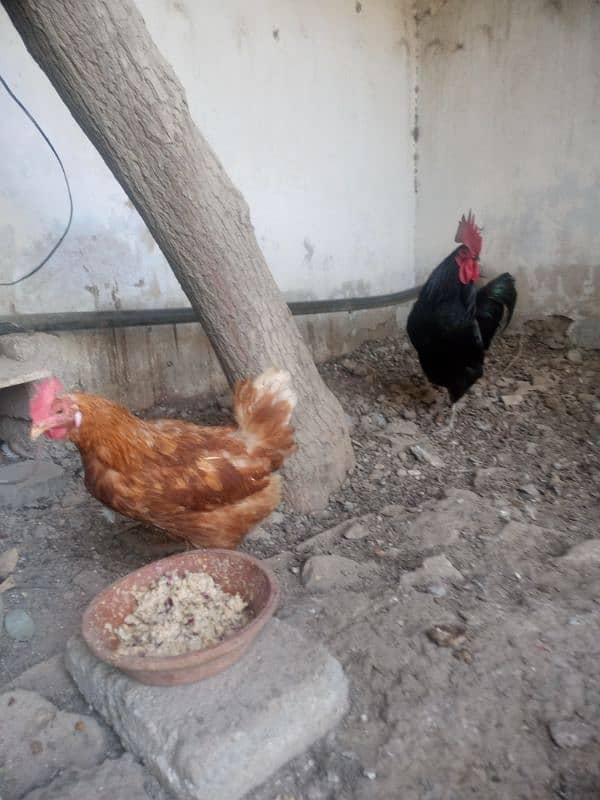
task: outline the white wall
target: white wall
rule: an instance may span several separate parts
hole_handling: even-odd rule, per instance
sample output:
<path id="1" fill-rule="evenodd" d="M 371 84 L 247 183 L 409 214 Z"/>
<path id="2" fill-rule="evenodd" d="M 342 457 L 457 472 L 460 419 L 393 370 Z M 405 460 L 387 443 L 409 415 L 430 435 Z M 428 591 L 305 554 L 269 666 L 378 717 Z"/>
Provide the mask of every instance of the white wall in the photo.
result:
<path id="1" fill-rule="evenodd" d="M 490 275 L 506 269 L 516 274 L 520 292 L 520 309 L 528 314 L 557 313 L 575 316 L 600 316 L 600 5 L 597 0 L 440 0 L 419 2 L 419 55 L 418 143 L 419 167 L 417 204 L 416 267 L 421 277 L 451 251 L 458 214 L 472 206 L 485 227 L 482 266 Z"/>
<path id="2" fill-rule="evenodd" d="M 411 138 L 415 53 L 414 22 L 410 0 L 327 0 L 257 0 L 137 0 L 153 37 L 185 85 L 193 116 L 248 202 L 259 241 L 278 283 L 288 299 L 325 298 L 390 292 L 414 285 L 414 204 Z M 42 125 L 62 157 L 74 191 L 75 215 L 71 233 L 49 265 L 37 276 L 14 289 L 0 288 L 0 313 L 179 306 L 186 300 L 139 216 L 24 47 L 5 14 L 0 10 L 0 72 Z M 0 280 L 16 277 L 42 257 L 60 232 L 68 211 L 60 170 L 47 147 L 18 108 L 0 88 Z"/>

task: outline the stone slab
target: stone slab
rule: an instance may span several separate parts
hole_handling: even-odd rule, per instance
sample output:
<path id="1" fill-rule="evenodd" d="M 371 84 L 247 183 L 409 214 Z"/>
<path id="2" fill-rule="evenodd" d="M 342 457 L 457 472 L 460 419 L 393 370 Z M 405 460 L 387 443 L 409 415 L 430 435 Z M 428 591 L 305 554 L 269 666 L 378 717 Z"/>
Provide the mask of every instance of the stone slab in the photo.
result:
<path id="1" fill-rule="evenodd" d="M 0 797 L 4 800 L 18 800 L 27 792 L 50 781 L 62 768 L 89 768 L 99 763 L 104 757 L 106 742 L 104 733 L 93 718 L 61 711 L 37 693 L 18 689 L 0 694 Z"/>
<path id="2" fill-rule="evenodd" d="M 145 771 L 128 753 L 117 759 L 108 759 L 98 766 L 89 770 L 65 770 L 48 785 L 28 793 L 22 800 L 121 800 L 150 800 L 150 796 L 146 790 L 145 785 L 147 778 Z"/>
<path id="3" fill-rule="evenodd" d="M 70 702 L 75 695 L 80 695 L 70 675 L 64 665 L 64 655 L 60 653 L 35 665 L 1 688 L 2 692 L 18 689 L 22 689 L 36 692 L 51 702 L 60 706 L 66 702 Z"/>
<path id="4" fill-rule="evenodd" d="M 346 713 L 348 701 L 348 685 L 341 666 L 322 645 L 307 639 L 286 623 L 273 619 L 239 663 L 219 675 L 195 684 L 170 688 L 145 686 L 97 660 L 80 637 L 72 637 L 67 646 L 66 664 L 84 696 L 116 731 L 125 747 L 141 760 L 179 800 L 238 800 L 265 780 L 289 760 L 300 754 L 328 732 Z"/>
<path id="5" fill-rule="evenodd" d="M 54 497 L 64 489 L 67 479 L 63 469 L 59 466 L 51 462 L 40 462 L 32 472 L 33 461 L 26 461 L 0 467 L 0 506 L 14 508 L 33 504 L 40 500 Z"/>

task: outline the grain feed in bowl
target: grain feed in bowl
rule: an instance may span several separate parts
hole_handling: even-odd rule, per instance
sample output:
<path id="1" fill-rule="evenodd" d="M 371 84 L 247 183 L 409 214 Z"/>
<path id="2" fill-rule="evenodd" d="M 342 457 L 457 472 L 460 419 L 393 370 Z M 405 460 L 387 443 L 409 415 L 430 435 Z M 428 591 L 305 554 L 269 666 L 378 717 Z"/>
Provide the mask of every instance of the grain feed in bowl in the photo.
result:
<path id="1" fill-rule="evenodd" d="M 182 576 L 172 573 L 164 575 L 149 587 L 132 592 L 138 604 L 134 610 L 114 632 L 119 640 L 119 652 L 126 655 L 149 656 L 174 656 L 205 648 L 222 641 L 249 622 L 252 614 L 246 603 L 239 594 L 232 595 L 224 592 L 211 576 L 203 572 L 187 572 Z"/>

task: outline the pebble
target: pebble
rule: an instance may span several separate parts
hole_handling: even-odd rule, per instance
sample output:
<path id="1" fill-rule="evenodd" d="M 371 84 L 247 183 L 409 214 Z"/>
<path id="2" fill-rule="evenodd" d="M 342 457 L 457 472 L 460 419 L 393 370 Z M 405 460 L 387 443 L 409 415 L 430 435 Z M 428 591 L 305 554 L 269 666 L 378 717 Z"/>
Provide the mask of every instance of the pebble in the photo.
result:
<path id="1" fill-rule="evenodd" d="M 523 394 L 510 394 L 502 395 L 501 399 L 505 407 L 510 408 L 519 405 L 523 400 Z"/>
<path id="2" fill-rule="evenodd" d="M 3 579 L 9 576 L 16 568 L 19 556 L 19 552 L 16 548 L 12 548 L 0 554 L 0 579 Z"/>
<path id="3" fill-rule="evenodd" d="M 22 609 L 13 609 L 7 613 L 4 622 L 5 628 L 8 635 L 13 639 L 20 641 L 27 641 L 31 639 L 35 632 L 35 624 L 30 614 Z"/>
<path id="4" fill-rule="evenodd" d="M 549 729 L 550 735 L 556 745 L 562 748 L 571 748 L 584 747 L 594 740 L 595 736 L 594 729 L 581 720 L 575 719 L 553 721 L 549 725 Z"/>
<path id="5" fill-rule="evenodd" d="M 367 779 L 372 781 L 376 779 L 377 775 L 377 773 L 373 770 L 365 770 L 364 769 L 363 774 Z"/>
<path id="6" fill-rule="evenodd" d="M 466 640 L 466 630 L 465 626 L 458 624 L 441 624 L 433 626 L 426 631 L 426 634 L 431 641 L 441 647 L 445 647 L 456 648 L 463 644 Z"/>
<path id="7" fill-rule="evenodd" d="M 409 447 L 410 451 L 416 459 L 422 463 L 426 463 L 436 468 L 440 468 L 444 466 L 443 460 L 436 455 L 430 452 L 419 444 L 415 444 Z"/>
<path id="8" fill-rule="evenodd" d="M 402 420 L 398 419 L 391 422 L 386 425 L 386 433 L 407 436 L 416 436 L 419 432 L 417 425 L 413 422 L 409 420 Z"/>
<path id="9" fill-rule="evenodd" d="M 417 412 L 413 409 L 406 408 L 402 410 L 402 417 L 406 420 L 412 421 L 416 420 L 417 416 Z"/>
<path id="10" fill-rule="evenodd" d="M 600 539 L 588 539 L 570 548 L 565 555 L 562 556 L 561 560 L 570 562 L 581 565 L 596 565 L 600 564 Z"/>
<path id="11" fill-rule="evenodd" d="M 344 369 L 351 374 L 360 377 L 366 377 L 369 373 L 368 367 L 352 359 L 347 358 L 347 359 L 342 360 L 341 364 Z"/>
<path id="12" fill-rule="evenodd" d="M 362 524 L 358 521 L 354 521 L 343 534 L 343 537 L 348 540 L 361 540 L 369 535 L 369 530 Z"/>
<path id="13" fill-rule="evenodd" d="M 447 594 L 447 588 L 444 584 L 440 583 L 434 583 L 426 587 L 426 592 L 436 597 L 445 597 Z"/>
<path id="14" fill-rule="evenodd" d="M 567 355 L 567 359 L 572 363 L 577 364 L 583 364 L 583 356 L 581 352 L 577 349 L 573 349 L 568 351 Z"/>
<path id="15" fill-rule="evenodd" d="M 532 498 L 538 498 L 540 493 L 539 491 L 533 483 L 530 483 L 519 487 L 518 489 L 520 492 Z"/>

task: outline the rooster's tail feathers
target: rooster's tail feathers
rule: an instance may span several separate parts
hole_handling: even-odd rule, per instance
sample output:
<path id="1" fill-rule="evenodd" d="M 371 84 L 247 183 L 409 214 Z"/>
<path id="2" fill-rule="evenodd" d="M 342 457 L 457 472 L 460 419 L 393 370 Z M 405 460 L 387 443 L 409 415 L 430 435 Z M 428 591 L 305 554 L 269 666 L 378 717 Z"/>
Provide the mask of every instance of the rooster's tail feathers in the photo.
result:
<path id="1" fill-rule="evenodd" d="M 476 304 L 476 315 L 480 328 L 485 348 L 488 348 L 502 321 L 503 317 L 506 311 L 506 317 L 504 328 L 508 327 L 513 315 L 517 300 L 517 292 L 513 276 L 508 273 L 503 273 L 477 291 Z"/>
<path id="2" fill-rule="evenodd" d="M 271 460 L 273 468 L 278 468 L 286 457 L 295 451 L 294 430 L 290 423 L 291 417 L 297 401 L 296 395 L 291 385 L 291 377 L 287 371 L 271 368 L 255 378 L 241 381 L 236 386 L 233 406 L 235 418 L 250 452 L 257 455 L 263 455 Z"/>

